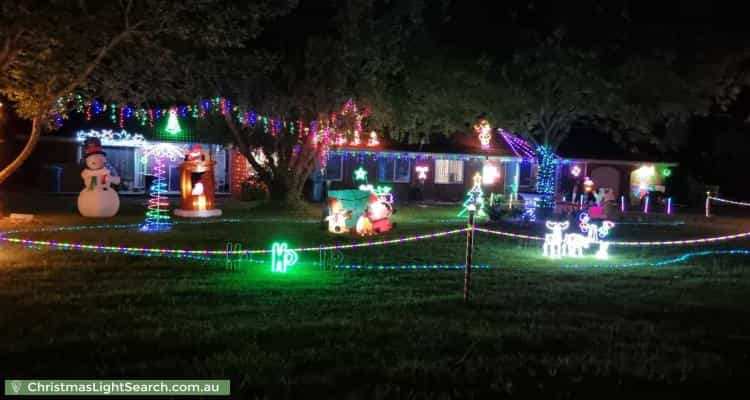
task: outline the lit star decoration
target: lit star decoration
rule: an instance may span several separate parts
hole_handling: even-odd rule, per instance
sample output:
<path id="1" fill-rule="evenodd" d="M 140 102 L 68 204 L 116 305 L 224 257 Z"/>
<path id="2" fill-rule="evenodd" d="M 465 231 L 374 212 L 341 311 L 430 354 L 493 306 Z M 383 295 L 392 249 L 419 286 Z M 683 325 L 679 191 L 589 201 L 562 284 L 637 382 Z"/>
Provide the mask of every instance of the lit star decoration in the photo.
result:
<path id="1" fill-rule="evenodd" d="M 477 134 L 478 132 L 478 138 L 480 142 L 482 148 L 489 148 L 492 137 L 491 133 L 492 127 L 486 119 L 481 119 L 478 123 L 474 125 L 474 129 Z"/>
<path id="2" fill-rule="evenodd" d="M 296 251 L 289 249 L 287 243 L 273 243 L 271 253 L 272 272 L 276 272 L 287 273 L 288 268 L 296 264 L 298 260 L 298 255 Z"/>
<path id="3" fill-rule="evenodd" d="M 354 172 L 354 180 L 357 181 L 367 181 L 367 174 L 368 176 L 367 170 L 366 170 L 361 166 L 359 166 Z"/>
<path id="4" fill-rule="evenodd" d="M 463 216 L 469 211 L 470 207 L 474 207 L 476 211 L 476 215 L 480 217 L 486 216 L 484 209 L 484 201 L 482 187 L 482 176 L 478 171 L 473 178 L 473 187 L 467 193 L 467 198 L 463 204 L 463 208 L 457 216 Z"/>
<path id="5" fill-rule="evenodd" d="M 580 166 L 576 165 L 574 165 L 570 170 L 571 175 L 575 177 L 579 177 L 582 171 L 581 170 Z"/>

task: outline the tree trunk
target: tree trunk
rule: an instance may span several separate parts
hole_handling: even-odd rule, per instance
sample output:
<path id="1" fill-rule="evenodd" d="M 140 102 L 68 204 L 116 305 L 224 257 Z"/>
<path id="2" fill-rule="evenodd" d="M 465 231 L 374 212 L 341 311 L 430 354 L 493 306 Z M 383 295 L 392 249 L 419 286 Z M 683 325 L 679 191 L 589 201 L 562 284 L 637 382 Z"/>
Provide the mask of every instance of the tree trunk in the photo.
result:
<path id="1" fill-rule="evenodd" d="M 42 132 L 40 118 L 37 116 L 32 119 L 32 129 L 28 140 L 22 151 L 19 154 L 13 161 L 0 171 L 0 184 L 4 183 L 25 161 L 30 155 L 35 148 L 38 142 Z"/>
<path id="2" fill-rule="evenodd" d="M 301 203 L 302 203 L 302 193 L 295 181 L 294 177 L 290 171 L 289 173 L 282 176 L 276 176 L 268 183 L 270 194 L 270 198 L 274 203 L 282 205 L 286 207 L 294 207 Z"/>
<path id="3" fill-rule="evenodd" d="M 540 196 L 538 204 L 539 209 L 545 214 L 550 212 L 554 208 L 555 202 L 554 198 L 556 169 L 557 165 L 557 159 L 552 149 L 548 146 L 539 146 L 537 150 L 538 166 L 536 189 Z"/>

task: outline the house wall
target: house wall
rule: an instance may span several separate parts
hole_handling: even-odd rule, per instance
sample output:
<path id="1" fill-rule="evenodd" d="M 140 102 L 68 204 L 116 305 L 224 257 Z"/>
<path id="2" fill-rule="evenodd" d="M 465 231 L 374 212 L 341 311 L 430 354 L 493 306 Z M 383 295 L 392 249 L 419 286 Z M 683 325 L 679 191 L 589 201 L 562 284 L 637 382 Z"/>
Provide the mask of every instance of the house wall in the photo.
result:
<path id="1" fill-rule="evenodd" d="M 460 202 L 466 198 L 466 194 L 473 185 L 473 177 L 476 172 L 482 173 L 485 160 L 464 160 L 463 175 L 463 182 L 454 184 L 435 184 L 435 175 L 436 168 L 434 159 L 410 159 L 410 176 L 408 182 L 399 182 L 379 181 L 378 176 L 379 163 L 377 158 L 370 156 L 367 157 L 345 157 L 343 161 L 342 180 L 330 180 L 329 189 L 333 190 L 342 189 L 352 189 L 358 187 L 362 182 L 354 182 L 354 171 L 361 166 L 367 171 L 368 183 L 374 186 L 383 185 L 391 186 L 395 202 L 400 203 L 410 201 L 420 201 L 424 200 L 433 201 Z M 497 161 L 498 170 L 500 175 L 493 185 L 483 185 L 483 192 L 488 193 L 503 193 L 509 188 L 505 186 L 507 170 L 516 170 L 512 168 L 506 168 L 508 164 L 517 164 L 515 161 L 501 163 Z M 417 165 L 423 165 L 429 168 L 425 181 L 421 182 L 415 169 Z"/>
<path id="2" fill-rule="evenodd" d="M 7 183 L 7 187 L 11 190 L 34 190 L 42 192 L 57 191 L 80 191 L 83 185 L 80 175 L 81 169 L 76 161 L 80 145 L 76 143 L 57 140 L 53 141 L 40 140 L 34 150 L 18 171 L 13 174 Z M 11 152 L 14 156 L 19 153 L 25 144 L 25 140 L 13 140 L 10 144 Z M 60 175 L 59 188 L 57 184 L 56 174 Z"/>
<path id="3" fill-rule="evenodd" d="M 18 171 L 12 175 L 9 184 L 10 190 L 26 190 L 30 188 L 42 192 L 63 192 L 74 193 L 79 192 L 83 187 L 81 172 L 83 168 L 81 143 L 67 138 L 49 137 L 39 141 L 35 150 Z M 144 193 L 145 189 L 144 173 L 148 173 L 151 168 L 147 165 L 138 165 L 137 157 L 128 160 L 128 153 L 135 151 L 134 147 L 106 146 L 102 148 L 109 154 L 108 161 L 124 181 L 120 188 L 120 193 Z M 216 193 L 228 192 L 229 186 L 227 179 L 228 171 L 222 149 L 211 154 L 217 162 L 215 173 L 217 185 Z M 173 192 L 179 192 L 179 171 L 175 171 L 181 160 L 167 163 L 172 167 L 173 171 L 169 171 L 175 178 L 171 188 Z M 25 143 L 21 140 L 14 140 L 12 144 L 13 151 L 19 152 Z M 204 145 L 204 151 L 215 150 L 215 145 Z"/>

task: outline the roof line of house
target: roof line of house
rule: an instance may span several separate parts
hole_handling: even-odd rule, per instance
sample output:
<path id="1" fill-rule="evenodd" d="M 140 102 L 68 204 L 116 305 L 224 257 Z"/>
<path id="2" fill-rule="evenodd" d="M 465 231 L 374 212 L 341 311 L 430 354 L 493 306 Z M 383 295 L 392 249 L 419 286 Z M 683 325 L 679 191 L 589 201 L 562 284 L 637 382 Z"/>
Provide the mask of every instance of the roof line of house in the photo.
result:
<path id="1" fill-rule="evenodd" d="M 408 158 L 413 159 L 423 158 L 442 159 L 455 159 L 459 158 L 464 159 L 481 159 L 488 160 L 511 161 L 522 161 L 522 157 L 510 156 L 501 156 L 486 154 L 456 153 L 417 152 L 411 151 L 386 150 L 374 149 L 348 149 L 344 150 L 338 149 L 335 150 L 331 149 L 328 153 L 339 154 L 376 153 L 386 155 L 407 155 Z"/>
<path id="2" fill-rule="evenodd" d="M 656 164 L 663 165 L 671 167 L 675 167 L 680 164 L 675 162 L 649 161 L 635 161 L 619 160 L 601 159 L 581 158 L 577 158 L 561 157 L 562 160 L 567 163 L 603 163 L 615 165 L 635 165 L 652 164 Z"/>

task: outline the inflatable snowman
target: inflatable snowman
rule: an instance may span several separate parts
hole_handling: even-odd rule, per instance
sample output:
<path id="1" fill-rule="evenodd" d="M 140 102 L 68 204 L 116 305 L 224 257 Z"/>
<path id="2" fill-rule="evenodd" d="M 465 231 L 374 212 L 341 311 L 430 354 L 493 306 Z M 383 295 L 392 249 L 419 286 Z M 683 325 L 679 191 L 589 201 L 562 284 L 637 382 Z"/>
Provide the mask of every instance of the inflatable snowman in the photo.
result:
<path id="1" fill-rule="evenodd" d="M 81 174 L 85 186 L 78 198 L 78 207 L 80 214 L 86 217 L 111 217 L 117 214 L 120 203 L 118 193 L 109 185 L 114 184 L 119 184 L 120 180 L 119 176 L 111 176 L 109 169 L 105 168 L 106 158 L 106 153 L 103 152 L 99 138 L 87 138 L 84 143 L 86 155 L 85 156 L 86 167 Z"/>

